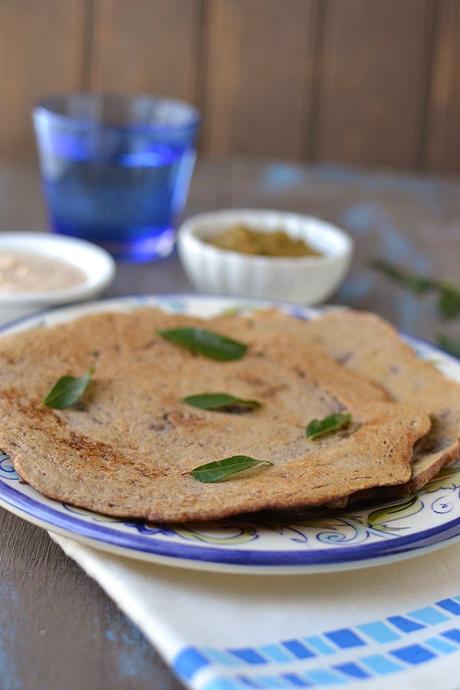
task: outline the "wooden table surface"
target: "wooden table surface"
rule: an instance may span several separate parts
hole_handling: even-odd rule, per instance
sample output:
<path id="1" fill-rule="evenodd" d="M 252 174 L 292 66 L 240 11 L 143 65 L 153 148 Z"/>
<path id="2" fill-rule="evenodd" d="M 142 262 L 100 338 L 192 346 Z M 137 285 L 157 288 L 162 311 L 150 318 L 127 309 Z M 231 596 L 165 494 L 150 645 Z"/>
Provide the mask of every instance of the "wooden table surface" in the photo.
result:
<path id="1" fill-rule="evenodd" d="M 406 332 L 428 339 L 440 331 L 459 337 L 459 323 L 441 324 L 431 298 L 417 298 L 375 275 L 367 263 L 371 257 L 380 257 L 404 263 L 415 270 L 456 280 L 460 253 L 460 182 L 354 170 L 328 166 L 306 168 L 254 160 L 225 160 L 202 162 L 195 174 L 186 215 L 204 210 L 227 207 L 266 207 L 310 213 L 339 224 L 351 232 L 356 242 L 355 260 L 349 278 L 333 301 L 379 312 Z M 88 577 L 53 544 L 45 532 L 0 509 L 0 690 L 179 690 L 181 686 L 143 636 Z M 0 170 L 0 230 L 40 229 L 47 227 L 37 172 L 32 168 L 4 165 Z M 119 266 L 116 279 L 107 295 L 192 291 L 175 256 L 156 264 Z"/>

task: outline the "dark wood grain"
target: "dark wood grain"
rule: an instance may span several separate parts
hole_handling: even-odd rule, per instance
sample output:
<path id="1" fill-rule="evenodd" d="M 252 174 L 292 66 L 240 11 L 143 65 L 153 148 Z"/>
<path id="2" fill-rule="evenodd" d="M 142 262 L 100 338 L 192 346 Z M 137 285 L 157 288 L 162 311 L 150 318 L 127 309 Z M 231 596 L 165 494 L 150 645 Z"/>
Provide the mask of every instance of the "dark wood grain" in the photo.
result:
<path id="1" fill-rule="evenodd" d="M 275 207 L 314 214 L 344 226 L 356 240 L 356 254 L 351 274 L 334 301 L 379 312 L 408 333 L 432 339 L 440 327 L 432 302 L 406 293 L 377 276 L 369 269 L 368 260 L 375 255 L 401 261 L 413 268 L 457 280 L 460 245 L 460 182 L 322 166 L 310 168 L 251 160 L 201 162 L 193 181 L 187 214 L 224 206 L 246 206 Z M 181 686 L 146 640 L 92 581 L 50 541 L 45 532 L 0 509 L 0 690 L 180 690 Z M 0 167 L 0 229 L 45 228 L 45 218 L 37 172 L 27 167 Z M 181 269 L 176 256 L 155 264 L 119 265 L 116 280 L 106 294 L 115 295 L 138 292 L 178 292 L 192 289 Z M 454 322 L 448 327 L 451 334 L 460 337 L 459 326 Z"/>
<path id="2" fill-rule="evenodd" d="M 0 160 L 18 161 L 33 158 L 35 150 L 30 114 L 33 104 L 44 94 L 80 90 L 123 92 L 146 91 L 185 99 L 197 105 L 204 113 L 200 150 L 210 155 L 256 154 L 294 160 L 329 160 L 367 166 L 421 169 L 450 174 L 460 174 L 460 4 L 458 0 L 129 0 L 0 0 Z"/>
<path id="3" fill-rule="evenodd" d="M 35 3 L 28 0 L 0 0 L 0 157 L 5 159 L 30 157 L 35 149 L 31 119 L 31 109 L 38 98 L 47 94 L 80 89 L 84 17 L 87 6 L 86 0 L 41 0 Z"/>
<path id="4" fill-rule="evenodd" d="M 45 532 L 0 509 L 0 527 L 2 538 L 0 553 L 1 582 L 0 587 L 0 690 L 82 690 L 91 690 L 155 688 L 155 690 L 177 690 L 181 687 L 171 675 L 166 666 L 139 632 L 100 591 L 95 582 L 90 579 L 50 540 Z M 79 603 L 74 599 L 78 592 Z"/>
<path id="5" fill-rule="evenodd" d="M 193 101 L 197 98 L 198 88 L 199 34 L 201 18 L 201 0 L 129 0 L 94 0 L 92 55 L 89 84 L 93 90 L 119 92 L 145 91 L 177 97 Z"/>
<path id="6" fill-rule="evenodd" d="M 314 67 L 317 0 L 292 0 L 282 3 L 277 0 L 212 0 L 207 4 L 206 27 L 207 40 L 204 115 L 205 119 L 204 148 L 210 154 L 226 154 L 233 152 L 272 155 L 303 159 L 310 122 L 312 90 Z"/>
<path id="7" fill-rule="evenodd" d="M 433 7 L 431 0 L 337 0 L 328 0 L 323 47 L 324 65 L 320 80 L 321 88 L 319 127 L 317 142 L 317 158 L 363 165 L 384 165 L 400 167 L 417 167 L 425 123 L 424 107 L 429 77 L 429 62 L 431 54 Z"/>
<path id="8" fill-rule="evenodd" d="M 440 0 L 437 7 L 438 11 L 434 45 L 432 71 L 432 78 L 429 96 L 429 115 L 428 130 L 423 153 L 425 168 L 444 173 L 458 173 L 460 169 L 460 45 L 459 37 L 460 27 L 460 3 L 456 0 Z"/>

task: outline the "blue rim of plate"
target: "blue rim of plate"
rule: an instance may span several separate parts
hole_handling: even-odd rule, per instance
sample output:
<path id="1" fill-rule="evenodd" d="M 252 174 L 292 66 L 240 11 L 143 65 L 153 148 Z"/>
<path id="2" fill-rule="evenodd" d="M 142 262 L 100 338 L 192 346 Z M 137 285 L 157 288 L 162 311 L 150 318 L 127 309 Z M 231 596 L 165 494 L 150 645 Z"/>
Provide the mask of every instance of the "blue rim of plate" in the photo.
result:
<path id="1" fill-rule="evenodd" d="M 122 532 L 97 524 L 89 523 L 74 516 L 62 513 L 43 503 L 19 492 L 0 479 L 0 502 L 5 508 L 10 507 L 45 524 L 47 529 L 63 530 L 76 538 L 81 537 L 106 544 L 123 549 L 127 555 L 137 552 L 175 559 L 241 566 L 253 566 L 282 567 L 336 565 L 380 559 L 403 553 L 423 550 L 440 543 L 448 542 L 460 535 L 460 517 L 429 529 L 419 531 L 415 534 L 394 538 L 390 540 L 341 548 L 336 546 L 333 550 L 249 551 L 233 548 L 215 548 L 208 546 L 193 546 L 181 543 L 171 543 L 154 537 Z M 292 310 L 296 305 L 274 300 L 240 299 L 216 295 L 197 295 L 190 293 L 168 293 L 153 295 L 130 295 L 99 300 L 98 304 L 127 301 L 138 298 L 179 299 L 221 299 L 251 305 L 278 305 Z M 10 322 L 0 326 L 0 334 L 43 315 L 51 313 L 58 309 L 46 309 Z M 404 335 L 404 340 L 427 347 L 432 351 L 458 366 L 457 359 L 424 340 Z M 66 307 L 60 307 L 58 311 L 66 311 Z"/>

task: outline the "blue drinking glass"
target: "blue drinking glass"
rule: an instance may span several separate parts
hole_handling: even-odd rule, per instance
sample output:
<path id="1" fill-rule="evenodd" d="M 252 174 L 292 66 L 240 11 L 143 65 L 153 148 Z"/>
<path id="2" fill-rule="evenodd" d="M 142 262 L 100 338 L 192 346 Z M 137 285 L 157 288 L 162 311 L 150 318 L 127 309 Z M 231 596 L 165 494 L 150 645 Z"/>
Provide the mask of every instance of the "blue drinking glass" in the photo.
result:
<path id="1" fill-rule="evenodd" d="M 200 122 L 199 112 L 188 103 L 146 95 L 67 94 L 48 98 L 40 102 L 33 112 L 41 169 L 51 226 L 55 232 L 88 240 L 103 246 L 118 258 L 134 261 L 154 260 L 169 255 L 174 245 L 176 221 L 185 204 L 196 155 L 195 143 Z"/>

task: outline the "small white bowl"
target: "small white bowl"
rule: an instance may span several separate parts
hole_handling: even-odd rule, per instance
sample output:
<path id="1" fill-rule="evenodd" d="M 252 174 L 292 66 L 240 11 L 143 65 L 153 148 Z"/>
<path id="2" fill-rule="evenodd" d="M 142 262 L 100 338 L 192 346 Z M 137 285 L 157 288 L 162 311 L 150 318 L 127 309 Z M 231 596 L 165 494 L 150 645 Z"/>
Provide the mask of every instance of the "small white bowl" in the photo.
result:
<path id="1" fill-rule="evenodd" d="M 335 226 L 313 217 L 270 210 L 251 210 L 241 209 L 219 211 L 198 215 L 186 221 L 178 231 L 178 248 L 180 259 L 189 278 L 201 292 L 274 299 L 296 302 L 306 305 L 314 305 L 324 301 L 338 288 L 347 273 L 352 258 L 353 242 L 347 234 Z M 292 237 L 304 239 L 323 255 L 315 257 L 269 257 L 249 255 L 217 248 L 203 240 L 239 222 L 260 231 L 268 232 L 280 229 Z"/>
<path id="2" fill-rule="evenodd" d="M 0 323 L 4 323 L 43 309 L 58 305 L 77 302 L 90 299 L 101 293 L 112 281 L 115 273 L 115 263 L 110 254 L 100 247 L 89 242 L 69 237 L 43 232 L 10 232 L 0 234 L 0 251 L 23 252 L 63 260 L 81 270 L 85 275 L 85 281 L 73 287 L 40 292 L 36 291 L 32 292 L 0 293 Z"/>

